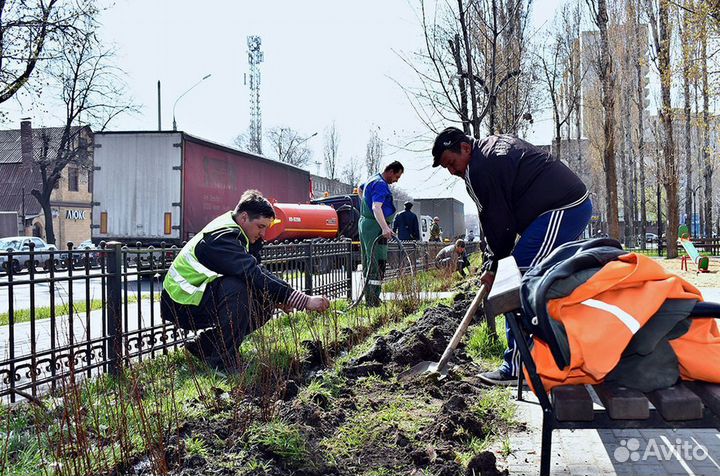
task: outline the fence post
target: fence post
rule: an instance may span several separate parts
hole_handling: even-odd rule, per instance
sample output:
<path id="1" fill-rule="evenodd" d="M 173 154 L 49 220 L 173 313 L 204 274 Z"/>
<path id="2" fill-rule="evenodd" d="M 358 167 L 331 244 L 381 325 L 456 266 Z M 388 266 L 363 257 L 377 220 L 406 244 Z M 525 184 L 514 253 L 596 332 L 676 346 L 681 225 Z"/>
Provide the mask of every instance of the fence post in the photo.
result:
<path id="1" fill-rule="evenodd" d="M 347 288 L 347 298 L 349 304 L 353 301 L 353 266 L 354 260 L 353 245 L 351 239 L 346 241 L 348 249 L 346 255 L 345 253 L 346 258 Z"/>
<path id="2" fill-rule="evenodd" d="M 119 375 L 122 367 L 122 293 L 121 289 L 122 279 L 122 243 L 118 242 L 111 242 L 107 243 L 108 254 L 106 255 L 108 276 L 106 280 L 107 312 L 107 334 L 106 339 L 108 366 L 109 373 L 114 376 Z"/>
<path id="3" fill-rule="evenodd" d="M 307 250 L 305 264 L 305 288 L 304 292 L 309 295 L 312 295 L 313 287 L 313 280 L 314 264 L 313 241 L 307 241 Z"/>

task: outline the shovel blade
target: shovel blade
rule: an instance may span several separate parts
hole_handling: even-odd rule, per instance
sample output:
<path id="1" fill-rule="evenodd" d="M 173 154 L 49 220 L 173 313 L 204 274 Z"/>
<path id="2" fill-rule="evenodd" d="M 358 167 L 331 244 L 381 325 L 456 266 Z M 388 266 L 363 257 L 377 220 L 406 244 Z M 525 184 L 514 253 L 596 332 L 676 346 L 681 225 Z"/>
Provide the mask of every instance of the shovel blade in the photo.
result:
<path id="1" fill-rule="evenodd" d="M 432 373 L 437 372 L 438 366 L 438 362 L 424 361 L 417 364 L 411 368 L 399 374 L 398 377 L 399 380 L 405 380 L 418 375 L 426 373 Z"/>

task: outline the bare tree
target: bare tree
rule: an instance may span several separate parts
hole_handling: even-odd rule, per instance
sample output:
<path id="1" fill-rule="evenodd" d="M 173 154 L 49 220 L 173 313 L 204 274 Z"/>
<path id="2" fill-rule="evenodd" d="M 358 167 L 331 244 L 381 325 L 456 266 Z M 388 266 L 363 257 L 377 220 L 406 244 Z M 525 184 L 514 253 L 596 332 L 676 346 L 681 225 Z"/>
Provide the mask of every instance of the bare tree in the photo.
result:
<path id="1" fill-rule="evenodd" d="M 317 134 L 306 137 L 302 137 L 296 130 L 286 127 L 274 127 L 267 131 L 266 137 L 270 143 L 270 147 L 274 154 L 273 158 L 281 162 L 300 167 L 306 166 L 309 162 L 311 158 L 311 151 L 307 148 L 305 144 L 308 139 Z"/>
<path id="2" fill-rule="evenodd" d="M 233 140 L 233 144 L 241 151 L 250 152 L 254 153 L 251 146 L 249 132 L 245 131 L 237 135 Z"/>
<path id="3" fill-rule="evenodd" d="M 0 103 L 7 101 L 29 84 L 35 70 L 45 65 L 53 63 L 86 34 L 95 27 L 95 16 L 98 10 L 94 0 L 69 0 L 65 1 L 53 0 L 44 1 L 22 0 L 3 1 L 0 4 Z M 38 81 L 38 89 L 42 87 Z"/>
<path id="4" fill-rule="evenodd" d="M 352 156 L 349 162 L 343 169 L 342 174 L 342 178 L 344 182 L 349 184 L 354 187 L 358 186 L 362 177 L 361 170 L 361 163 L 360 159 Z"/>
<path id="5" fill-rule="evenodd" d="M 555 133 L 553 141 L 553 155 L 561 160 L 561 130 L 569 121 L 579 108 L 582 81 L 585 75 L 585 68 L 581 65 L 579 52 L 580 42 L 579 34 L 581 18 L 581 11 L 579 3 L 568 2 L 563 5 L 557 15 L 551 42 L 543 47 L 542 53 L 538 55 L 542 69 L 543 79 L 549 95 L 552 108 Z"/>
<path id="6" fill-rule="evenodd" d="M 379 168 L 384 154 L 383 147 L 383 143 L 376 130 L 372 129 L 370 133 L 370 137 L 367 144 L 366 151 L 365 162 L 368 176 L 371 176 L 379 172 Z"/>
<path id="7" fill-rule="evenodd" d="M 693 213 L 693 172 L 691 146 L 691 118 L 692 120 L 690 85 L 694 75 L 694 54 L 693 50 L 695 46 L 694 41 L 694 35 L 692 29 L 692 14 L 689 10 L 679 11 L 681 18 L 679 25 L 680 48 L 682 53 L 682 89 L 684 105 L 683 109 L 684 117 L 685 138 L 684 142 L 685 168 L 685 210 L 686 222 L 692 229 Z M 693 9 L 693 2 L 686 0 L 685 3 L 688 8 Z"/>
<path id="8" fill-rule="evenodd" d="M 337 179 L 337 167 L 339 144 L 340 140 L 336 128 L 335 122 L 333 122 L 331 126 L 325 130 L 324 145 L 323 153 L 325 162 L 325 168 L 328 178 L 333 179 Z"/>
<path id="9" fill-rule="evenodd" d="M 663 183 L 666 194 L 668 228 L 666 232 L 668 246 L 667 253 L 668 258 L 677 258 L 677 249 L 675 245 L 677 238 L 679 219 L 678 186 L 678 175 L 673 134 L 673 112 L 671 102 L 672 70 L 670 61 L 672 30 L 669 12 L 670 5 L 668 0 L 646 0 L 646 8 L 653 39 L 653 51 L 660 77 L 660 83 L 662 106 L 659 115 L 664 127 L 664 133 L 662 137 L 662 148 L 664 159 L 664 166 Z"/>
<path id="10" fill-rule="evenodd" d="M 50 201 L 51 195 L 59 181 L 64 170 L 71 168 L 91 173 L 91 154 L 92 144 L 86 127 L 79 126 L 81 120 L 98 131 L 104 130 L 113 119 L 124 113 L 134 112 L 138 109 L 127 94 L 122 72 L 113 65 L 114 51 L 107 49 L 103 49 L 97 36 L 93 31 L 80 38 L 78 42 L 64 50 L 62 57 L 49 68 L 50 86 L 58 88 L 60 97 L 65 107 L 65 121 L 56 138 L 51 138 L 46 135 L 42 137 L 43 144 L 34 165 L 38 167 L 42 181 L 40 189 L 33 189 L 31 193 L 38 201 L 44 212 L 47 242 L 55 243 Z"/>
<path id="11" fill-rule="evenodd" d="M 709 3 L 700 4 L 700 12 L 696 16 L 698 23 L 698 37 L 700 62 L 699 62 L 701 81 L 701 88 L 703 101 L 702 116 L 702 152 L 703 174 L 705 193 L 704 208 L 705 222 L 705 237 L 712 237 L 713 213 L 713 179 L 715 164 L 713 157 L 710 153 L 710 134 L 709 105 L 708 56 L 707 50 L 708 40 L 708 11 L 710 7 Z M 720 3 L 715 5 L 720 7 Z"/>
<path id="12" fill-rule="evenodd" d="M 602 160 L 605 172 L 606 210 L 609 236 L 620 239 L 617 184 L 617 176 L 615 158 L 615 75 L 611 58 L 608 34 L 608 13 L 606 0 L 586 0 L 592 16 L 593 21 L 599 30 L 599 53 L 594 64 L 595 69 L 601 84 L 601 99 L 603 119 L 602 129 L 604 138 L 603 143 Z"/>
<path id="13" fill-rule="evenodd" d="M 430 130 L 436 130 L 435 123 L 460 123 L 467 134 L 480 138 L 483 129 L 491 133 L 500 132 L 516 133 L 528 125 L 532 117 L 530 110 L 533 103 L 531 95 L 536 82 L 532 72 L 526 31 L 531 0 L 500 1 L 496 0 L 458 0 L 456 5 L 437 3 L 434 12 L 428 12 L 425 0 L 420 0 L 420 15 L 425 41 L 424 50 L 405 62 L 416 72 L 421 84 L 418 88 L 402 87 L 418 115 Z"/>

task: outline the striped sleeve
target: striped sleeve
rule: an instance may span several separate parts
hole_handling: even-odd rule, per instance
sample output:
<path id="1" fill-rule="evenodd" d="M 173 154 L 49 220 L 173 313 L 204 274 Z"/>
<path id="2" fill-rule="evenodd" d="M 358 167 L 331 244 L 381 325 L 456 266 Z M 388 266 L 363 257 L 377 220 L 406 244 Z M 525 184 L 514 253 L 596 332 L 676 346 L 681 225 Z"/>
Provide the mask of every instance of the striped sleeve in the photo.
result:
<path id="1" fill-rule="evenodd" d="M 306 308 L 309 298 L 310 297 L 301 291 L 293 290 L 290 294 L 286 302 L 286 304 L 298 310 L 303 310 Z"/>

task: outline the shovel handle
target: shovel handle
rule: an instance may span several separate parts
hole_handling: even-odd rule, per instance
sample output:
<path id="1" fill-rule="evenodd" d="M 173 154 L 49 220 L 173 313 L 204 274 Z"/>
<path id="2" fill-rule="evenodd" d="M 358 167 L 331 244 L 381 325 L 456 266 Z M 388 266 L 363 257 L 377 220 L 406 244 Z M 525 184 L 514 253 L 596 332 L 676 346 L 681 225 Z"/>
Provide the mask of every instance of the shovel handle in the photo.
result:
<path id="1" fill-rule="evenodd" d="M 459 326 L 456 330 L 452 338 L 438 363 L 437 370 L 438 372 L 442 372 L 465 333 L 480 303 L 488 295 L 488 288 L 484 283 L 478 291 L 473 300 L 470 306 L 466 312 Z"/>

